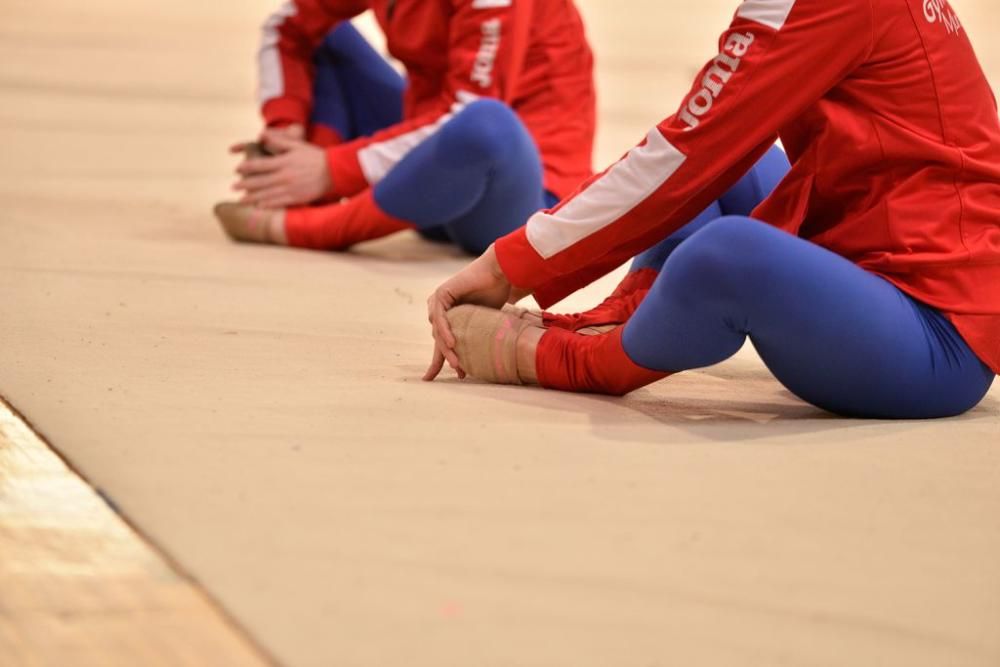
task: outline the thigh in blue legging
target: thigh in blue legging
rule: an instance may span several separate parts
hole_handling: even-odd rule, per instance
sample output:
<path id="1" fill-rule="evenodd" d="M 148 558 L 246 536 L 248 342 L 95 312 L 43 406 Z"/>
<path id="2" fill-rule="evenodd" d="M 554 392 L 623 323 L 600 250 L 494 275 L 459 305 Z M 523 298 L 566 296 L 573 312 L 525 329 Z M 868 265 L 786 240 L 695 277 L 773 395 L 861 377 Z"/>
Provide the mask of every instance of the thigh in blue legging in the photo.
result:
<path id="1" fill-rule="evenodd" d="M 941 313 L 908 297 L 889 282 L 818 246 L 750 218 L 732 216 L 713 221 L 692 236 L 671 255 L 651 291 L 622 332 L 625 351 L 637 364 L 657 370 L 678 371 L 716 364 L 736 353 L 748 336 L 769 369 L 781 383 L 800 398 L 836 414 L 866 418 L 921 419 L 958 415 L 977 405 L 995 378 Z"/>
<path id="2" fill-rule="evenodd" d="M 630 271 L 645 269 L 659 270 L 670 255 L 682 242 L 714 220 L 726 215 L 739 215 L 748 216 L 761 203 L 766 199 L 787 173 L 790 167 L 788 158 L 780 147 L 774 145 L 730 190 L 689 223 L 663 241 L 636 257 L 630 267 Z"/>
<path id="3" fill-rule="evenodd" d="M 349 22 L 344 22 L 327 36 L 315 53 L 314 102 L 312 122 L 332 128 L 345 140 L 366 136 L 401 121 L 405 81 L 371 46 Z"/>
<path id="4" fill-rule="evenodd" d="M 374 193 L 376 203 L 389 214 L 413 223 L 420 229 L 442 226 L 450 239 L 469 253 L 482 253 L 493 241 L 523 225 L 533 212 L 552 204 L 555 199 L 544 192 L 542 167 L 537 149 L 530 135 L 512 110 L 496 100 L 480 100 L 470 104 L 410 152 L 376 185 Z"/>

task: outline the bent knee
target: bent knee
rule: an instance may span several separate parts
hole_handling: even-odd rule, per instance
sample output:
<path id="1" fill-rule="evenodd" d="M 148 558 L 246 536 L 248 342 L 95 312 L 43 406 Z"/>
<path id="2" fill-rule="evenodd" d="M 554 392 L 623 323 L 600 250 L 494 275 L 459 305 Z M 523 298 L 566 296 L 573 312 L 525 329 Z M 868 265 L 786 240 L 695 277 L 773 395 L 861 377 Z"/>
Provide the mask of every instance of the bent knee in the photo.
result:
<path id="1" fill-rule="evenodd" d="M 728 286 L 739 292 L 754 288 L 757 280 L 766 280 L 769 266 L 770 246 L 787 234 L 765 223 L 742 216 L 725 216 L 711 222 L 683 242 L 671 255 L 664 266 L 664 273 L 672 278 L 681 278 L 686 283 L 696 285 L 711 285 L 717 293 Z"/>
<path id="2" fill-rule="evenodd" d="M 518 133 L 523 131 L 523 126 L 513 110 L 502 102 L 491 99 L 481 99 L 470 103 L 444 126 L 441 130 L 445 148 L 450 154 L 466 164 L 470 161 L 493 161 L 499 159 L 509 151 Z"/>

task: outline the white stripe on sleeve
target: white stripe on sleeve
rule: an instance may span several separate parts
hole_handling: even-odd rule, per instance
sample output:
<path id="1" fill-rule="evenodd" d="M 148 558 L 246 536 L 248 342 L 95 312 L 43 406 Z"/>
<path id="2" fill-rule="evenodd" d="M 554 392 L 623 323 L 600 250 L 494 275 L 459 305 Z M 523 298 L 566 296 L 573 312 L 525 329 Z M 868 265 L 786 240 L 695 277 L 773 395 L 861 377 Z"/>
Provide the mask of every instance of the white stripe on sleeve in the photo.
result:
<path id="1" fill-rule="evenodd" d="M 278 47 L 280 36 L 279 30 L 284 21 L 297 13 L 297 9 L 293 2 L 287 1 L 276 12 L 269 17 L 262 29 L 262 38 L 258 53 L 259 70 L 258 91 L 258 101 L 262 106 L 266 101 L 282 96 L 285 91 L 285 85 L 281 57 Z"/>
<path id="2" fill-rule="evenodd" d="M 646 143 L 633 149 L 601 177 L 552 214 L 541 212 L 532 215 L 527 224 L 526 235 L 530 244 L 543 258 L 547 259 L 563 251 L 615 222 L 637 206 L 670 179 L 684 163 L 687 158 L 654 127 L 647 136 Z"/>
<path id="3" fill-rule="evenodd" d="M 383 141 L 373 143 L 358 151 L 357 156 L 362 172 L 370 186 L 383 179 L 387 173 L 413 149 L 436 132 L 471 102 L 478 98 L 472 95 L 464 95 L 460 92 L 457 97 L 459 101 L 453 104 L 449 112 L 440 117 L 433 123 Z"/>
<path id="4" fill-rule="evenodd" d="M 736 15 L 777 30 L 781 30 L 793 8 L 796 0 L 745 0 L 740 6 Z"/>

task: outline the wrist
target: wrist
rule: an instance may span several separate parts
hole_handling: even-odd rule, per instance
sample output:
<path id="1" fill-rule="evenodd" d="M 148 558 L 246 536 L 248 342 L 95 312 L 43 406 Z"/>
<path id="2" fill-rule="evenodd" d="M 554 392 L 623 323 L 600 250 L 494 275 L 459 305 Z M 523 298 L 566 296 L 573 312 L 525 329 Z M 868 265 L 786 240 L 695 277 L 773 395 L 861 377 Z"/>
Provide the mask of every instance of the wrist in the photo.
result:
<path id="1" fill-rule="evenodd" d="M 502 268 L 497 257 L 495 245 L 491 244 L 482 255 L 481 259 L 494 277 L 499 280 L 508 283 L 510 282 Z"/>
<path id="2" fill-rule="evenodd" d="M 504 276 L 508 283 L 518 290 L 524 293 L 534 293 L 537 286 L 545 282 L 544 277 L 544 263 L 527 241 L 524 227 L 522 227 L 497 240 L 491 248 L 498 269 Z"/>
<path id="3" fill-rule="evenodd" d="M 330 196 L 348 197 L 357 194 L 368 188 L 369 184 L 359 164 L 356 149 L 349 144 L 340 144 L 325 149 L 326 164 L 331 184 Z"/>

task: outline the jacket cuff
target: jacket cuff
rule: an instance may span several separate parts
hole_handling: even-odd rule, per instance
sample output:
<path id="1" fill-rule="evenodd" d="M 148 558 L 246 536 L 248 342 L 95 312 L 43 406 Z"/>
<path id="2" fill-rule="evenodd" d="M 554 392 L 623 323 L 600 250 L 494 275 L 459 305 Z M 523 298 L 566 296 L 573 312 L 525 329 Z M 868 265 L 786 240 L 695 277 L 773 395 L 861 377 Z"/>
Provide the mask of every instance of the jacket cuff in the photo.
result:
<path id="1" fill-rule="evenodd" d="M 548 262 L 538 254 L 527 239 L 527 227 L 524 226 L 495 241 L 495 251 L 501 270 L 513 286 L 531 291 L 541 306 L 545 307 L 552 304 L 549 286 L 558 275 L 553 272 Z M 556 292 L 562 291 L 556 288 Z"/>
<path id="2" fill-rule="evenodd" d="M 266 124 L 270 127 L 278 127 L 293 124 L 300 124 L 305 125 L 309 115 L 309 109 L 302 101 L 285 97 L 268 100 L 262 107 L 262 114 Z"/>
<path id="3" fill-rule="evenodd" d="M 343 197 L 351 196 L 365 190 L 369 185 L 358 160 L 356 148 L 349 143 L 334 146 L 326 149 L 326 157 L 332 184 L 332 194 Z"/>

